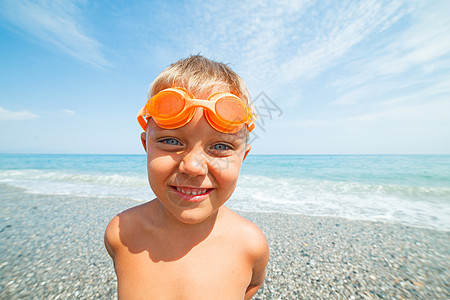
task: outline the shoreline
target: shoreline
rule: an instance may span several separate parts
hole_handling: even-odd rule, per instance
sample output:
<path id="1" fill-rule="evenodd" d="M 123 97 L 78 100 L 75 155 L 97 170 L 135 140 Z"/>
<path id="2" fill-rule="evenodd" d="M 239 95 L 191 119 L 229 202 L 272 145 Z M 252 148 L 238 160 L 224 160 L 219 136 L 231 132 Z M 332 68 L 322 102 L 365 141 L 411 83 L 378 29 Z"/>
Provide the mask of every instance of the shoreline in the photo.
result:
<path id="1" fill-rule="evenodd" d="M 271 255 L 264 284 L 253 299 L 313 299 L 317 298 L 346 299 L 443 299 L 450 298 L 450 232 L 382 222 L 352 220 L 334 217 L 317 217 L 298 214 L 263 213 L 236 211 L 255 223 L 264 231 L 270 247 Z M 66 298 L 89 299 L 116 299 L 116 281 L 112 262 L 103 246 L 103 235 L 105 227 L 114 215 L 127 208 L 138 205 L 136 201 L 123 198 L 96 198 L 26 194 L 21 189 L 0 184 L 0 206 L 2 210 L 0 229 L 0 298 L 11 299 L 29 298 L 50 299 Z"/>
<path id="2" fill-rule="evenodd" d="M 438 228 L 431 226 L 425 226 L 413 225 L 409 224 L 395 223 L 390 221 L 382 220 L 367 220 L 360 218 L 350 218 L 338 216 L 326 215 L 309 215 L 297 212 L 290 213 L 286 212 L 268 211 L 256 211 L 240 210 L 227 207 L 241 215 L 246 215 L 244 214 L 253 215 L 251 214 L 259 215 L 277 215 L 281 218 L 284 216 L 297 216 L 301 218 L 318 218 L 342 220 L 344 222 L 353 222 L 381 224 L 387 226 L 393 226 L 406 227 L 411 229 L 426 230 L 441 232 L 450 234 L 450 229 L 444 229 Z"/>

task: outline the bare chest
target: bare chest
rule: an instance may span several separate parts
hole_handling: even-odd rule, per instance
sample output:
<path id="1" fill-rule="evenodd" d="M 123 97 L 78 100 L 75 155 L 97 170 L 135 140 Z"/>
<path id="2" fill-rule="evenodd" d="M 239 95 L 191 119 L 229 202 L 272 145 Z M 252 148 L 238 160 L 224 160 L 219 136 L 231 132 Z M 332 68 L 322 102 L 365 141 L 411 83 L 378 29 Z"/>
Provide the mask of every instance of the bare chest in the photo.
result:
<path id="1" fill-rule="evenodd" d="M 195 246 L 184 254 L 176 251 L 172 254 L 170 249 L 166 249 L 167 255 L 155 255 L 147 251 L 136 253 L 125 251 L 116 257 L 115 264 L 118 282 L 119 299 L 214 299 L 243 299 L 246 289 L 250 282 L 252 274 L 251 266 L 244 254 L 238 247 L 223 247 L 223 245 Z"/>

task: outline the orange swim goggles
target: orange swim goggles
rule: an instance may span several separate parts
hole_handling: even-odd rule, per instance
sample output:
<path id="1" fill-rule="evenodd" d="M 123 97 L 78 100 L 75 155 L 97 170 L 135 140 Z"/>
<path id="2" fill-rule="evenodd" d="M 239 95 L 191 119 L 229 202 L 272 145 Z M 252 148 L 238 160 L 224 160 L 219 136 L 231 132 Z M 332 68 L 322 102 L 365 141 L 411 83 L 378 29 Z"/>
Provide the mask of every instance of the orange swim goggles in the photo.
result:
<path id="1" fill-rule="evenodd" d="M 255 126 L 252 115 L 249 108 L 244 101 L 235 95 L 230 93 L 221 92 L 210 95 L 207 100 L 201 99 L 195 99 L 191 93 L 182 88 L 169 88 L 161 91 L 152 97 L 139 112 L 137 118 L 141 127 L 146 131 L 148 118 L 152 117 L 157 125 L 162 128 L 169 129 L 173 129 L 181 127 L 190 122 L 194 115 L 196 106 L 204 108 L 204 115 L 209 124 L 218 131 L 225 133 L 237 133 L 245 124 L 250 132 Z"/>

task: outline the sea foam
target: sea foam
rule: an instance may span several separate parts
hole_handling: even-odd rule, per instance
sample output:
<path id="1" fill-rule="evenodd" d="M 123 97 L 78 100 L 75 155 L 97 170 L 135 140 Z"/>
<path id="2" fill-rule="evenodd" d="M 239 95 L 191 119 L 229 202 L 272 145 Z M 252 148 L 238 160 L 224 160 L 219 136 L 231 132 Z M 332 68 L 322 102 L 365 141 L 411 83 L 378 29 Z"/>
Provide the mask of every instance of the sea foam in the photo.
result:
<path id="1" fill-rule="evenodd" d="M 362 220 L 381 221 L 446 230 L 450 229 L 450 156 L 363 156 L 250 156 L 244 162 L 237 188 L 227 203 L 229 207 L 239 210 L 249 211 L 290 213 L 320 216 L 334 216 Z M 155 197 L 148 184 L 145 166 L 145 156 L 108 155 L 0 155 L 0 183 L 23 188 L 27 193 L 92 197 L 118 197 L 141 201 L 149 201 Z"/>

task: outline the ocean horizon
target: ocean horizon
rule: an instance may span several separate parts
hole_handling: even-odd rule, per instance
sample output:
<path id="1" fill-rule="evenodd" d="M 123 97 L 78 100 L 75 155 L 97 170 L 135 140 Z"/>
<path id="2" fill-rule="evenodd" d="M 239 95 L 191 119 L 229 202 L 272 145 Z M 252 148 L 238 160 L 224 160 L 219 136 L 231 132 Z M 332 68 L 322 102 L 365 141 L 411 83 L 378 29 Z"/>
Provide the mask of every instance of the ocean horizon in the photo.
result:
<path id="1" fill-rule="evenodd" d="M 450 155 L 385 155 L 363 154 L 361 155 L 249 155 L 243 165 L 236 190 L 226 205 L 232 209 L 251 212 L 298 214 L 314 216 L 330 216 L 358 220 L 377 221 L 429 228 L 446 231 L 450 231 Z M 132 204 L 147 201 L 155 197 L 148 184 L 146 170 L 146 156 L 139 154 L 134 155 L 112 154 L 0 154 L 0 184 L 21 188 L 27 193 L 46 195 L 58 195 L 97 198 L 117 197 L 130 199 Z"/>

